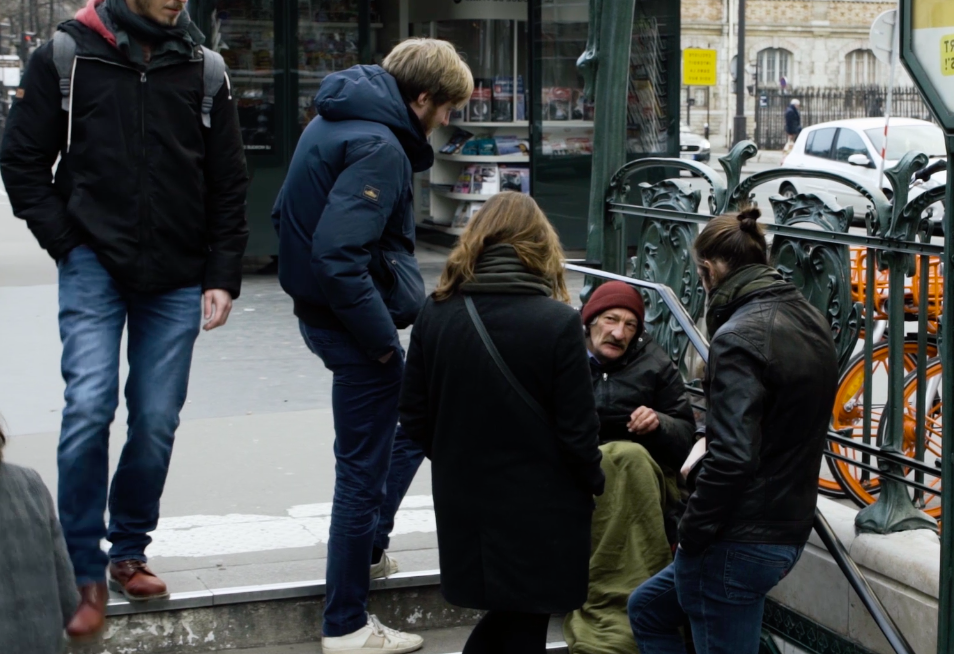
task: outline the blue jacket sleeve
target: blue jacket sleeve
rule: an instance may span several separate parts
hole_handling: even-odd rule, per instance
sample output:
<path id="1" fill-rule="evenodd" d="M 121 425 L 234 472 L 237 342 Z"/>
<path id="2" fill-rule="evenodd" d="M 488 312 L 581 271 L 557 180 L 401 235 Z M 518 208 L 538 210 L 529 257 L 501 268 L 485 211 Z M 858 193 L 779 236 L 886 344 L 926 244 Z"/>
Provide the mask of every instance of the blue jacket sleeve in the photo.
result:
<path id="1" fill-rule="evenodd" d="M 376 288 L 369 272 L 372 254 L 383 234 L 388 218 L 392 214 L 405 186 L 406 155 L 388 142 L 375 140 L 357 145 L 346 152 L 344 168 L 335 182 L 313 236 L 312 247 L 312 268 L 318 284 L 335 314 L 373 359 L 378 359 L 394 349 L 398 344 L 397 331 L 384 300 Z"/>

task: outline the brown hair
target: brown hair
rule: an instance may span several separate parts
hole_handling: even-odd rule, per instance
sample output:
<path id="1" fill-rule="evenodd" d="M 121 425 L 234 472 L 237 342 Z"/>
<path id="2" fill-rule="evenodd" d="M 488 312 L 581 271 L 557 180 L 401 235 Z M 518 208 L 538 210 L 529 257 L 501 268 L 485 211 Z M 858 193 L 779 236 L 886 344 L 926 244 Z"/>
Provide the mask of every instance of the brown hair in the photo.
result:
<path id="1" fill-rule="evenodd" d="M 461 58 L 452 44 L 446 41 L 426 38 L 411 38 L 400 43 L 387 55 L 381 66 L 395 78 L 402 95 L 407 102 L 414 102 L 423 93 L 428 93 L 437 107 L 451 101 L 456 106 L 462 106 L 472 96 L 474 85 L 473 77 L 469 67 Z"/>
<path id="2" fill-rule="evenodd" d="M 722 215 L 710 221 L 694 241 L 693 247 L 697 264 L 706 260 L 722 263 L 727 274 L 744 266 L 754 264 L 767 265 L 767 247 L 763 229 L 757 221 L 761 216 L 760 209 L 752 207 L 739 213 Z"/>
<path id="3" fill-rule="evenodd" d="M 515 249 L 519 258 L 529 271 L 546 279 L 551 283 L 554 298 L 567 302 L 571 300 L 565 284 L 563 263 L 564 255 L 557 233 L 533 198 L 523 193 L 505 191 L 492 196 L 471 220 L 461 236 L 457 245 L 449 255 L 434 296 L 437 301 L 446 300 L 458 292 L 461 284 L 475 280 L 474 270 L 478 259 L 487 247 L 497 244 L 509 244 Z"/>

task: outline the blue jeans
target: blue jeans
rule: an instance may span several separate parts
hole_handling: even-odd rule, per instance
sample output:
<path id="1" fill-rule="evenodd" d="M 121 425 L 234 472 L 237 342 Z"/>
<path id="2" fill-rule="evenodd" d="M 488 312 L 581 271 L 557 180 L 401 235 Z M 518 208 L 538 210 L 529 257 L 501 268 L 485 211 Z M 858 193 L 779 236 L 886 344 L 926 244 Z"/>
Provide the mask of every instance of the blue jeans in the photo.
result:
<path id="1" fill-rule="evenodd" d="M 107 561 L 146 560 L 145 551 L 159 516 L 159 504 L 165 482 L 180 411 L 185 401 L 194 343 L 198 335 L 201 317 L 201 292 L 198 286 L 157 294 L 132 293 L 115 282 L 89 248 L 80 245 L 59 262 L 59 325 L 63 350 L 61 366 L 66 388 L 58 455 L 59 482 L 58 499 L 60 517 L 78 584 L 104 581 Z M 108 494 L 109 528 L 103 521 L 107 506 L 109 429 L 118 406 L 120 344 L 127 321 L 129 374 L 125 388 L 128 415 L 127 438 Z M 100 545 L 104 536 L 112 544 L 107 558 Z"/>
<path id="2" fill-rule="evenodd" d="M 372 547 L 387 548 L 395 514 L 424 457 L 421 447 L 408 439 L 398 425 L 398 402 L 404 367 L 403 351 L 396 352 L 386 364 L 372 360 L 348 332 L 315 328 L 299 323 L 306 344 L 333 374 L 332 398 L 335 432 L 336 479 L 328 546 L 326 603 L 323 620 L 323 634 L 329 637 L 339 637 L 355 632 L 367 624 L 366 608 L 370 583 Z"/>
<path id="3" fill-rule="evenodd" d="M 678 631 L 688 615 L 696 654 L 758 654 L 765 596 L 794 566 L 804 548 L 797 546 L 718 541 L 699 554 L 690 556 L 679 548 L 673 563 L 635 590 L 629 599 L 628 612 L 635 639 L 641 654 L 685 654 L 687 650 Z"/>

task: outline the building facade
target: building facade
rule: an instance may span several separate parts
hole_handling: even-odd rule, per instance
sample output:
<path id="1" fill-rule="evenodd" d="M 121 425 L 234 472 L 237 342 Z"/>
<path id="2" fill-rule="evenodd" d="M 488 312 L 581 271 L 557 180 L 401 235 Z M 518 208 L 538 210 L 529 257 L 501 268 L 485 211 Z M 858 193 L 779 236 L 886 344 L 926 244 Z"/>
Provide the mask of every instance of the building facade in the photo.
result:
<path id="1" fill-rule="evenodd" d="M 749 134 L 754 134 L 757 100 L 756 89 L 787 89 L 797 95 L 798 88 L 838 88 L 888 85 L 889 67 L 878 60 L 870 49 L 869 36 L 872 24 L 881 13 L 896 8 L 897 3 L 878 0 L 746 0 L 746 110 Z M 702 133 L 706 122 L 710 125 L 710 139 L 718 151 L 731 142 L 731 128 L 736 106 L 734 58 L 737 54 L 738 0 L 682 0 L 682 48 L 710 48 L 718 52 L 718 84 L 714 87 L 682 88 L 682 120 L 690 122 L 694 131 Z M 898 66 L 896 87 L 913 85 L 902 66 Z"/>

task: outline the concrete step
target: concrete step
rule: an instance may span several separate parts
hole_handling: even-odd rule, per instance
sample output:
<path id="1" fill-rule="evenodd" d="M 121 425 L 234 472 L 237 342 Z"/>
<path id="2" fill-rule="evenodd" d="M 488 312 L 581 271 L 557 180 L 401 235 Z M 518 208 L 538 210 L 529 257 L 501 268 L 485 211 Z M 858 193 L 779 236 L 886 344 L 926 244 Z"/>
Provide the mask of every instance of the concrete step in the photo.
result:
<path id="1" fill-rule="evenodd" d="M 107 627 L 101 641 L 68 648 L 68 654 L 138 654 L 196 654 L 226 650 L 257 652 L 263 654 L 298 654 L 319 652 L 326 583 L 321 580 L 173 594 L 167 600 L 139 603 L 118 599 L 110 601 L 107 612 Z M 388 579 L 373 581 L 368 610 L 389 627 L 423 635 L 426 640 L 425 654 L 444 654 L 460 652 L 473 627 L 481 616 L 480 612 L 451 606 L 441 597 L 439 571 L 399 573 Z M 548 638 L 554 652 L 566 652 L 562 640 L 562 616 L 556 616 L 551 620 Z"/>
<path id="2" fill-rule="evenodd" d="M 425 640 L 423 649 L 418 650 L 418 654 L 459 654 L 471 632 L 472 626 L 437 629 L 418 632 Z M 320 654 L 322 650 L 319 642 L 236 650 L 230 650 L 236 654 Z M 554 624 L 558 627 L 562 624 L 562 620 L 552 620 L 547 651 L 551 654 L 568 654 L 566 645 L 562 640 L 562 636 L 558 634 L 554 637 Z"/>

